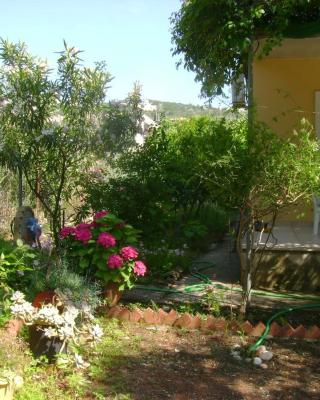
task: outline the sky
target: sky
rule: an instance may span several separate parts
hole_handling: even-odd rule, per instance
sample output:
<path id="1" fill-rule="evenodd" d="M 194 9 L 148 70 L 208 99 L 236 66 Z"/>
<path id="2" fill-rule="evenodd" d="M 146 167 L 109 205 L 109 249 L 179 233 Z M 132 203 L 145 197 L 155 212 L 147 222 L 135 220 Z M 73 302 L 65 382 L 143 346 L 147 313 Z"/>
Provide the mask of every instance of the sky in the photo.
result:
<path id="1" fill-rule="evenodd" d="M 172 13 L 180 8 L 180 0 L 15 0 L 0 0 L 0 13 L 1 17 L 0 36 L 13 42 L 22 41 L 26 43 L 30 52 L 34 55 L 48 60 L 49 66 L 54 68 L 57 57 L 56 52 L 63 50 L 63 40 L 80 50 L 84 50 L 82 57 L 85 65 L 90 66 L 96 61 L 106 61 L 108 70 L 114 78 L 107 93 L 107 100 L 125 98 L 132 88 L 134 81 L 139 81 L 142 85 L 143 98 L 197 104 L 203 104 L 205 100 L 199 98 L 201 85 L 194 81 L 194 74 L 180 67 L 177 71 L 176 66 L 177 59 L 171 56 L 171 39 L 169 19 Z M 219 106 L 218 100 L 213 105 Z"/>

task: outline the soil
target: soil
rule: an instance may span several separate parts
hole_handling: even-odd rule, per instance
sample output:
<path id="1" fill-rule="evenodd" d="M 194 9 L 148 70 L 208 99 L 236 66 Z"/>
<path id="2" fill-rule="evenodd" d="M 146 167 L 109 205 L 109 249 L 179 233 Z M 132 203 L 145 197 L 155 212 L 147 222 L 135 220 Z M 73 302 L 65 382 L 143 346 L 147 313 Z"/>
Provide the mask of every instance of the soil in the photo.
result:
<path id="1" fill-rule="evenodd" d="M 105 399 L 160 400 L 164 399 L 179 400 L 264 400 L 297 400 L 320 399 L 320 343 L 295 340 L 272 340 L 265 343 L 268 349 L 274 353 L 274 358 L 267 363 L 267 370 L 242 361 L 235 361 L 229 353 L 234 344 L 240 344 L 243 339 L 238 336 L 207 334 L 197 331 L 189 331 L 179 330 L 169 327 L 154 327 L 131 324 L 124 324 L 127 334 L 121 340 L 127 343 L 138 343 L 138 351 L 132 347 L 132 354 L 129 347 L 127 354 L 116 361 L 116 366 L 106 371 L 106 388 Z M 115 392 L 113 388 L 121 381 L 121 388 Z"/>

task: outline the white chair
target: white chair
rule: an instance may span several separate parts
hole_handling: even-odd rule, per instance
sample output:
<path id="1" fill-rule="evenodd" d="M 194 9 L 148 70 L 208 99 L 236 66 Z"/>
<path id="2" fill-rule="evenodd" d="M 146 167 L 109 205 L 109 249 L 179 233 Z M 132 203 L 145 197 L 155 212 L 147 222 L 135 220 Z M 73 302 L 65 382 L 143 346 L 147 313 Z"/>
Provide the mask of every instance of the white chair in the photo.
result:
<path id="1" fill-rule="evenodd" d="M 313 195 L 314 209 L 314 220 L 313 231 L 314 235 L 317 235 L 320 221 L 320 197 Z"/>

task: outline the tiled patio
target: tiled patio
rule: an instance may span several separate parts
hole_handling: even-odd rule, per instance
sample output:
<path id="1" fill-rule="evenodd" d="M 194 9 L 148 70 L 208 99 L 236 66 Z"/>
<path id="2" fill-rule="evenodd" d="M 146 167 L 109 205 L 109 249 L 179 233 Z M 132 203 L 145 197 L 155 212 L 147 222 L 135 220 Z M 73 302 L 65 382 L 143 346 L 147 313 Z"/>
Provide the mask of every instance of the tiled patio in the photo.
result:
<path id="1" fill-rule="evenodd" d="M 313 235 L 313 225 L 309 222 L 296 221 L 294 222 L 278 222 L 273 230 L 273 235 L 270 235 L 266 248 L 274 250 L 308 251 L 320 251 L 320 229 L 318 235 Z M 263 247 L 268 237 L 268 233 L 264 233 L 256 232 L 256 240 L 260 240 L 260 246 Z"/>

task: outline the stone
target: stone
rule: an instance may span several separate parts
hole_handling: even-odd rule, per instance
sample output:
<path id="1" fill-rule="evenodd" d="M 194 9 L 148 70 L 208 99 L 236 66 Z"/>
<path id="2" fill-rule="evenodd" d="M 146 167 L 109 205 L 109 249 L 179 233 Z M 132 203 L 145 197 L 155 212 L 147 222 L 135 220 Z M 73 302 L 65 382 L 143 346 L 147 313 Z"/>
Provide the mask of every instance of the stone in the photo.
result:
<path id="1" fill-rule="evenodd" d="M 263 361 L 268 361 L 272 359 L 273 357 L 273 353 L 269 351 L 264 351 L 266 352 L 262 352 L 259 356 Z"/>
<path id="2" fill-rule="evenodd" d="M 256 366 L 260 366 L 262 363 L 262 361 L 260 357 L 254 357 L 253 360 L 253 364 Z"/>
<path id="3" fill-rule="evenodd" d="M 245 357 L 245 362 L 250 363 L 252 362 L 252 359 L 248 357 L 246 359 Z"/>
<path id="4" fill-rule="evenodd" d="M 162 309 L 159 309 L 158 312 L 158 316 L 161 324 L 164 324 L 165 321 L 168 315 L 169 314 Z"/>
<path id="5" fill-rule="evenodd" d="M 264 369 L 268 369 L 268 365 L 264 363 L 262 363 L 261 365 L 260 363 L 260 368 Z"/>
<path id="6" fill-rule="evenodd" d="M 256 352 L 257 356 L 261 356 L 259 355 L 267 351 L 266 347 L 263 345 L 259 346 L 256 350 Z"/>

